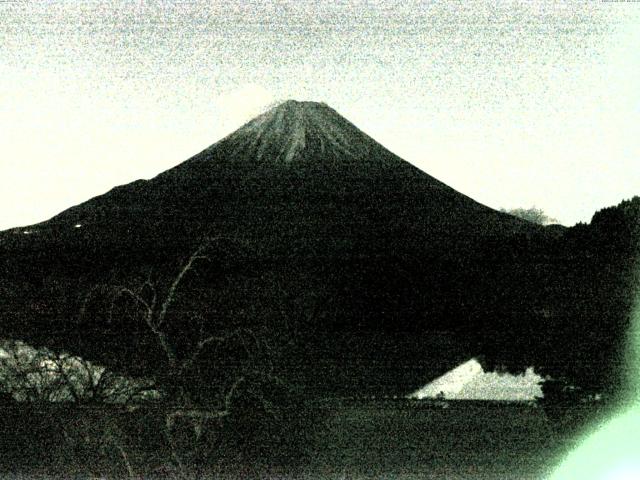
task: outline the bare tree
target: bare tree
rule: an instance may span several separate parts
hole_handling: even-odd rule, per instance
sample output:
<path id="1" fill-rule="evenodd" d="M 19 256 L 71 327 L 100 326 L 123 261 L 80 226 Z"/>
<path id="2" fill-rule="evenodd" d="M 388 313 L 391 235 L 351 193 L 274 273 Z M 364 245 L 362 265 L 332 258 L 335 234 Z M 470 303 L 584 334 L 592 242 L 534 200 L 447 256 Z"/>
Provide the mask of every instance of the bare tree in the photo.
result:
<path id="1" fill-rule="evenodd" d="M 114 289 L 110 310 L 110 317 L 114 312 L 114 306 L 119 299 L 125 297 L 131 300 L 166 358 L 166 372 L 162 374 L 168 397 L 163 407 L 165 436 L 171 449 L 173 463 L 185 476 L 185 446 L 176 440 L 178 425 L 186 426 L 191 430 L 192 440 L 187 443 L 187 448 L 196 449 L 203 432 L 209 425 L 232 415 L 234 403 L 239 396 L 252 395 L 266 412 L 273 411 L 273 404 L 261 393 L 260 386 L 268 382 L 274 384 L 285 383 L 275 374 L 273 366 L 268 360 L 269 345 L 250 328 L 219 328 L 213 332 L 200 312 L 189 312 L 190 325 L 183 325 L 195 335 L 188 340 L 188 348 L 184 348 L 185 340 L 174 332 L 181 330 L 170 319 L 172 308 L 188 276 L 204 263 L 212 262 L 211 245 L 222 239 L 217 238 L 203 243 L 184 261 L 164 290 L 149 271 L 145 280 L 136 288 L 121 286 Z M 213 402 L 202 403 L 194 401 L 189 391 L 182 382 L 197 382 L 198 375 L 193 374 L 204 351 L 214 352 L 218 347 L 234 345 L 243 361 L 224 371 L 227 380 L 221 383 L 220 391 Z M 179 431 L 184 435 L 184 428 Z"/>
<path id="2" fill-rule="evenodd" d="M 198 338 L 193 341 L 188 352 L 179 354 L 175 336 L 172 338 L 167 317 L 173 304 L 176 300 L 180 288 L 188 274 L 197 268 L 198 264 L 211 261 L 210 255 L 206 253 L 214 241 L 219 239 L 214 239 L 200 245 L 183 264 L 176 275 L 172 279 L 165 293 L 161 292 L 157 283 L 152 277 L 152 271 L 148 273 L 146 280 L 135 290 L 128 287 L 122 286 L 116 288 L 111 307 L 111 316 L 116 301 L 123 296 L 129 297 L 139 308 L 142 314 L 144 322 L 153 335 L 165 356 L 167 364 L 167 376 L 173 378 L 179 378 L 191 369 L 200 356 L 206 349 L 214 344 L 223 343 L 243 333 L 240 329 L 228 332 L 214 334 L 208 333 L 204 327 L 205 322 L 203 317 L 196 313 L 191 313 L 191 319 L 198 322 L 200 326 Z"/>

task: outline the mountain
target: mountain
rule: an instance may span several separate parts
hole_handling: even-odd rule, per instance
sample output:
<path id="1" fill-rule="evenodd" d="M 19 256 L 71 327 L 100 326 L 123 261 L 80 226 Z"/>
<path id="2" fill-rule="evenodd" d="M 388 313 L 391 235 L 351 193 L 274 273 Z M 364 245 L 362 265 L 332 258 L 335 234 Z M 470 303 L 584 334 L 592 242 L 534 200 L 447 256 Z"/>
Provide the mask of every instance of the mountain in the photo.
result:
<path id="1" fill-rule="evenodd" d="M 481 205 L 391 153 L 324 103 L 287 101 L 263 114 L 190 159 L 152 179 L 129 183 L 67 210 L 43 223 L 0 233 L 1 276 L 4 298 L 5 336 L 26 338 L 55 347 L 70 349 L 119 368 L 147 374 L 156 368 L 163 355 L 133 306 L 113 297 L 114 287 L 142 288 L 148 279 L 165 294 L 193 251 L 206 246 L 208 260 L 189 272 L 169 313 L 170 333 L 179 340 L 178 353 L 187 354 L 200 331 L 223 332 L 245 327 L 261 340 L 272 361 L 296 382 L 333 392 L 388 391 L 406 393 L 476 353 L 496 353 L 495 358 L 521 365 L 532 357 L 501 358 L 535 328 L 513 328 L 521 318 L 544 309 L 541 286 L 554 270 L 552 251 L 564 232 L 535 225 Z M 502 331 L 510 346 L 495 336 Z"/>
<path id="2" fill-rule="evenodd" d="M 272 247 L 273 232 L 264 232 L 267 226 L 287 220 L 299 225 L 300 233 L 309 228 L 310 238 L 297 238 L 307 243 L 319 238 L 362 237 L 358 227 L 373 227 L 379 237 L 393 232 L 393 241 L 400 236 L 413 240 L 405 229 L 434 241 L 440 224 L 459 231 L 458 239 L 450 235 L 440 240 L 450 246 L 451 241 L 463 245 L 473 242 L 471 234 L 478 230 L 501 233 L 532 229 L 531 225 L 485 207 L 455 191 L 396 156 L 366 135 L 326 105 L 310 102 L 287 101 L 251 121 L 235 132 L 187 161 L 149 181 L 139 181 L 120 187 L 60 214 L 47 222 L 31 228 L 41 236 L 61 236 L 70 241 L 80 233 L 89 240 L 100 231 L 100 243 L 114 238 L 118 248 L 133 235 L 140 235 L 141 239 L 171 226 L 190 239 L 206 233 L 250 232 Z M 103 232 L 115 228 L 124 233 Z M 81 230 L 74 230 L 75 225 L 82 225 Z"/>

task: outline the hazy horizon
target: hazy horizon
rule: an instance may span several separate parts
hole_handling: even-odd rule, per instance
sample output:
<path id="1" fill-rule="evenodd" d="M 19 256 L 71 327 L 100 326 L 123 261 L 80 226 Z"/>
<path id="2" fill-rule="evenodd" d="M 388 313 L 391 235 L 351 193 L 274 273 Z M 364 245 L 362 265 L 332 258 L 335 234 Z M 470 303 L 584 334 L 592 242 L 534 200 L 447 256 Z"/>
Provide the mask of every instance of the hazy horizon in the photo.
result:
<path id="1" fill-rule="evenodd" d="M 0 64 L 5 75 L 0 76 L 0 200 L 3 205 L 0 229 L 34 224 L 118 185 L 157 175 L 211 145 L 275 102 L 287 99 L 323 101 L 390 150 L 464 194 L 495 209 L 537 206 L 566 225 L 589 220 L 595 211 L 640 193 L 640 68 L 640 4 L 628 2 L 480 1 L 460 2 L 335 1 L 317 5 L 290 1 L 220 2 L 191 1 L 138 4 L 116 0 L 75 2 L 65 0 L 53 3 L 0 1 Z"/>

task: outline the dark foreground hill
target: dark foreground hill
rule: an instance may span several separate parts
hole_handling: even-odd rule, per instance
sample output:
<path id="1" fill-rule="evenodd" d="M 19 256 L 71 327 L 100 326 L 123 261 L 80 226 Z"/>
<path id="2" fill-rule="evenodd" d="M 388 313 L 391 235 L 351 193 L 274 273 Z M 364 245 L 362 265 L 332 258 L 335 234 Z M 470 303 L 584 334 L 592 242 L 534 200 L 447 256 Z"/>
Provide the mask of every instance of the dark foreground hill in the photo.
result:
<path id="1" fill-rule="evenodd" d="M 72 408 L 52 405 L 42 408 L 27 407 L 4 409 L 0 424 L 7 433 L 1 442 L 0 471 L 4 477 L 44 478 L 149 478 L 256 479 L 271 478 L 316 480 L 348 478 L 367 479 L 385 478 L 447 480 L 456 479 L 478 480 L 545 478 L 567 445 L 545 418 L 543 410 L 527 404 L 494 404 L 486 402 L 451 402 L 444 408 L 434 405 L 412 405 L 407 402 L 359 402 L 348 404 L 336 401 L 298 407 L 305 412 L 304 420 L 281 436 L 253 429 L 248 437 L 241 436 L 238 426 L 231 419 L 204 430 L 199 450 L 184 458 L 184 472 L 172 463 L 172 447 L 162 435 L 163 418 L 150 408 L 132 412 L 121 409 Z"/>
<path id="2" fill-rule="evenodd" d="M 517 368 L 533 364 L 547 370 L 569 365 L 579 356 L 580 367 L 559 369 L 596 384 L 610 365 L 624 331 L 629 301 L 630 242 L 622 243 L 594 217 L 593 225 L 568 229 L 546 229 L 481 205 L 395 156 L 324 104 L 288 101 L 260 116 L 196 156 L 150 180 L 127 184 L 68 210 L 46 222 L 0 234 L 3 335 L 69 350 L 136 374 L 152 375 L 166 367 L 166 350 L 145 319 L 145 309 L 153 303 L 158 314 L 163 300 L 172 295 L 161 324 L 177 358 L 188 359 L 198 350 L 196 365 L 189 371 L 199 385 L 215 383 L 248 359 L 294 384 L 325 393 L 404 393 L 472 355 L 483 354 L 488 362 Z M 199 350 L 201 341 L 214 335 L 234 339 Z M 195 251 L 200 252 L 192 268 L 179 275 Z M 626 213 L 616 228 L 629 223 Z M 125 286 L 138 296 L 123 294 Z"/>

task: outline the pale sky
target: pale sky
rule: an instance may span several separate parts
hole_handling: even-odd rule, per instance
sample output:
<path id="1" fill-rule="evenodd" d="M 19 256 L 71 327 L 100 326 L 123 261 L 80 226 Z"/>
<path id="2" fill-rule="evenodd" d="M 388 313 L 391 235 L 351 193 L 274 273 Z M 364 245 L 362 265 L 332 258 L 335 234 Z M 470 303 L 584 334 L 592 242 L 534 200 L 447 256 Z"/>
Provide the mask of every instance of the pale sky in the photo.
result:
<path id="1" fill-rule="evenodd" d="M 279 100 L 289 99 L 324 101 L 392 151 L 456 189 L 489 206 L 499 208 L 538 206 L 566 225 L 589 220 L 595 211 L 640 193 L 640 2 L 586 1 L 425 1 L 339 0 L 327 2 L 287 1 L 52 1 L 0 0 L 0 229 L 42 221 L 71 206 L 137 178 L 149 178 L 189 158 Z"/>

